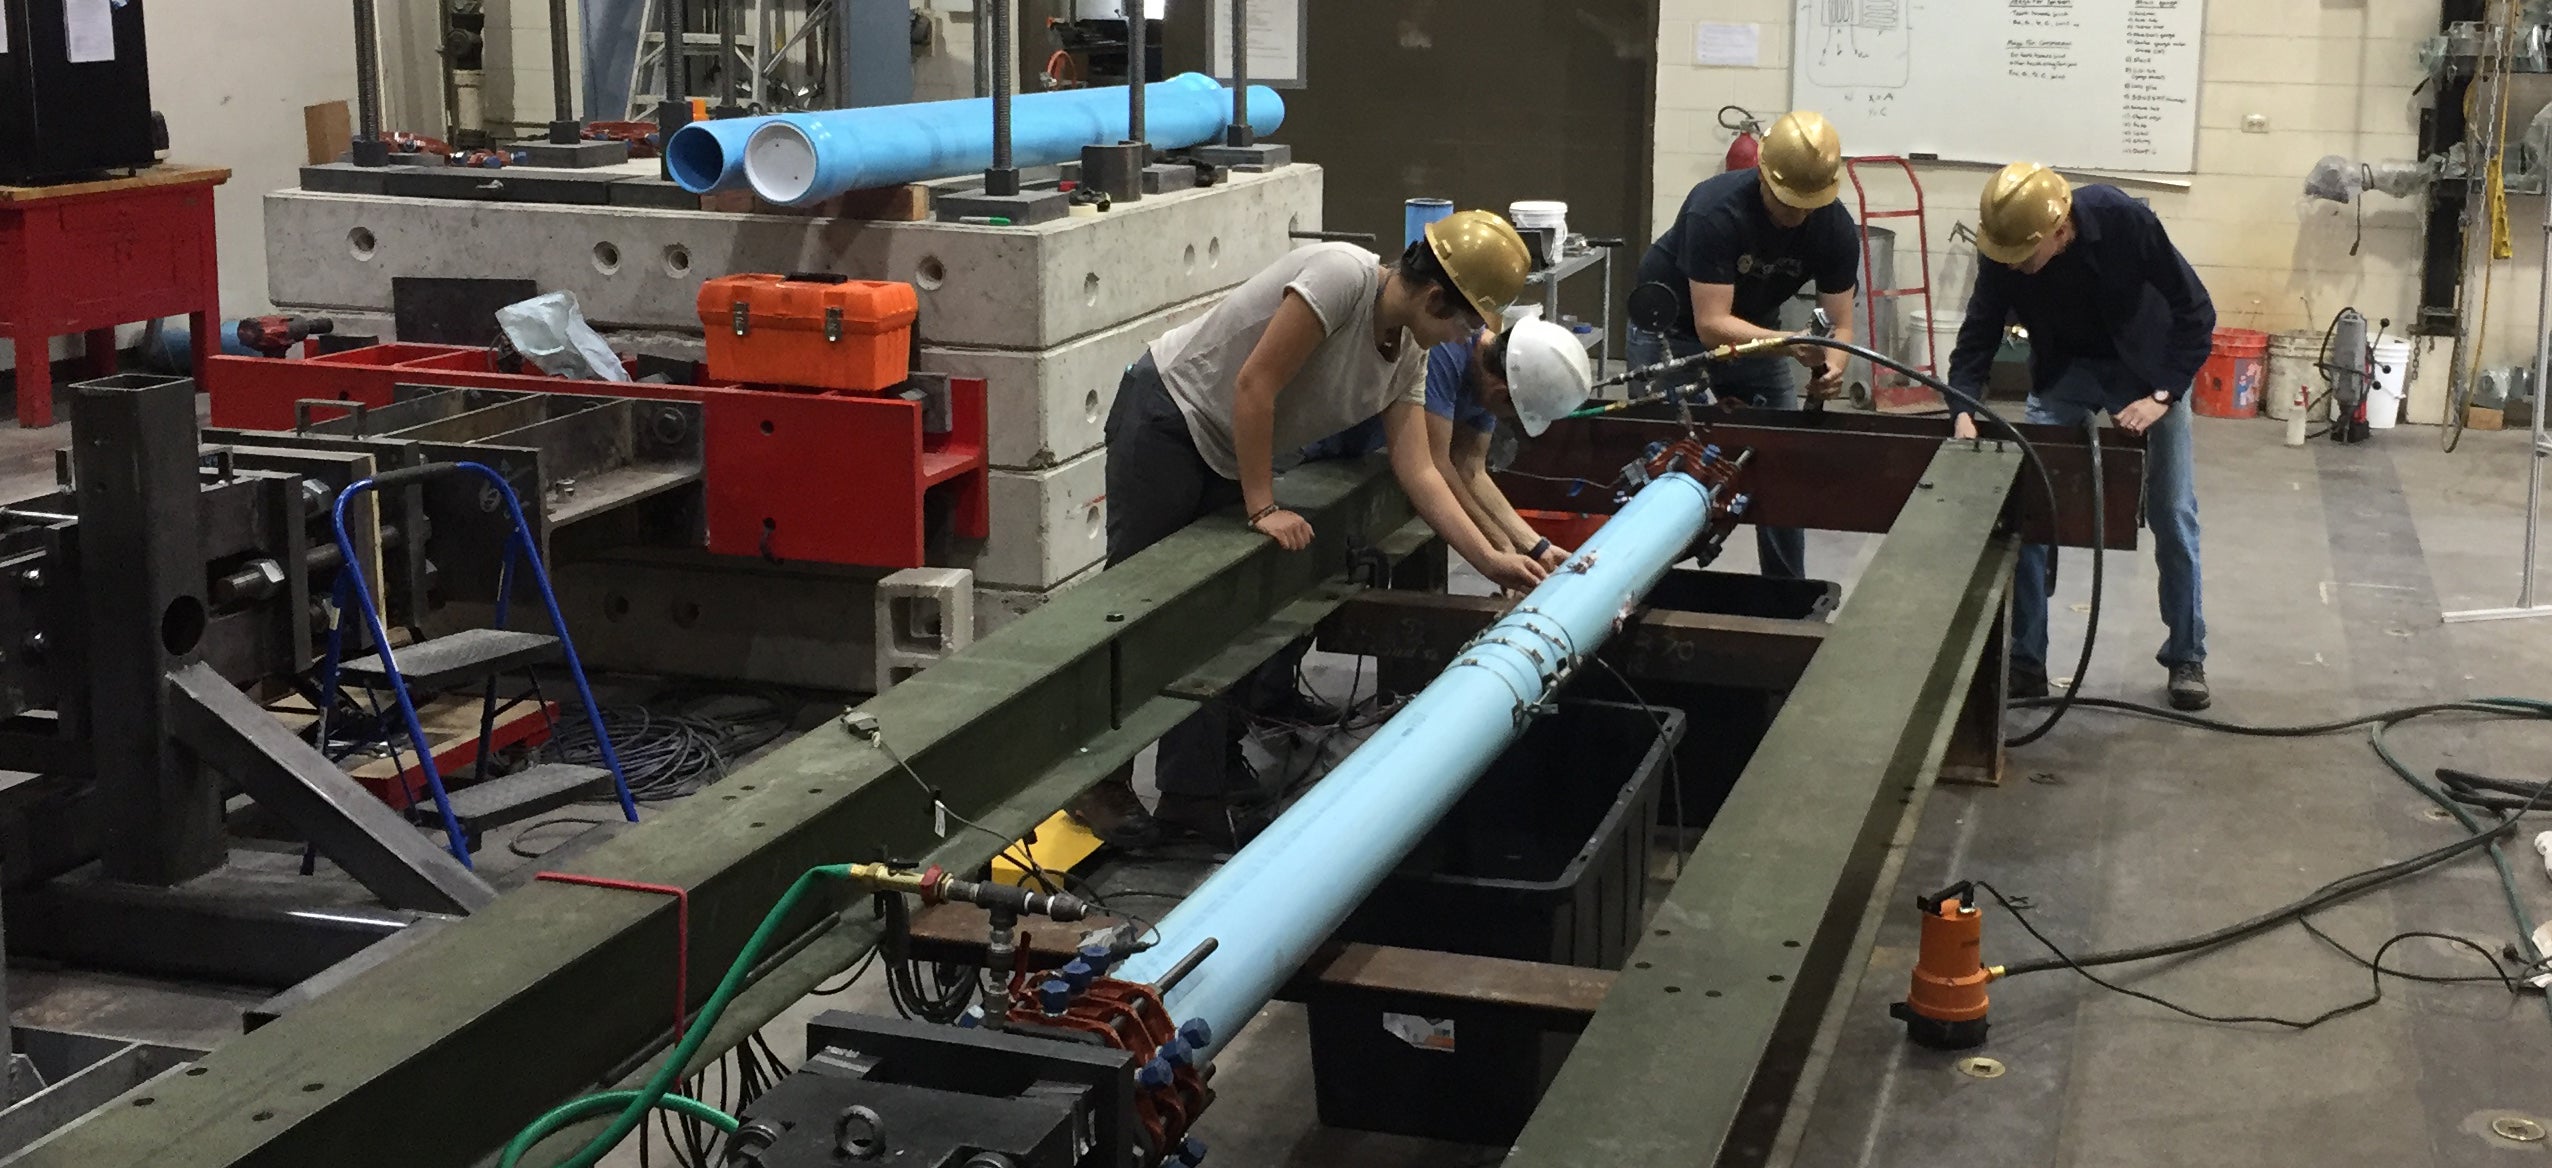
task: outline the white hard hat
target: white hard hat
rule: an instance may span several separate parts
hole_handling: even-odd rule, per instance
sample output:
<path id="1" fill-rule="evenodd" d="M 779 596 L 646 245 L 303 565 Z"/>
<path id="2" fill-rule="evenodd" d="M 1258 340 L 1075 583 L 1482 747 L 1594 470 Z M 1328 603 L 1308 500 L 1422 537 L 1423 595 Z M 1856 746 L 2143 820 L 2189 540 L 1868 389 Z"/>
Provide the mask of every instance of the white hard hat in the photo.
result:
<path id="1" fill-rule="evenodd" d="M 1591 395 L 1593 378 L 1585 346 L 1572 330 L 1538 318 L 1519 322 L 1510 328 L 1505 351 L 1505 375 L 1515 413 L 1526 435 L 1540 436 L 1551 423 L 1577 410 Z"/>

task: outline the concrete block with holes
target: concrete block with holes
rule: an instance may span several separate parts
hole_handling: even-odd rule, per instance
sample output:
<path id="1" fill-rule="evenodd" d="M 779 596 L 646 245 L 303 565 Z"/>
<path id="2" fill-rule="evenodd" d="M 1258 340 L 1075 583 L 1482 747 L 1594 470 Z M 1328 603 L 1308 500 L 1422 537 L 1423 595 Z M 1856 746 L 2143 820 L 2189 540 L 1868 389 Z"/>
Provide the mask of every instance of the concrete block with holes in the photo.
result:
<path id="1" fill-rule="evenodd" d="M 919 568 L 896 571 L 878 581 L 875 591 L 875 687 L 880 692 L 974 642 L 975 632 L 973 572 L 955 568 Z"/>
<path id="2" fill-rule="evenodd" d="M 924 345 L 918 368 L 987 380 L 989 460 L 995 468 L 1031 470 L 1060 464 L 1103 445 L 1105 421 L 1125 368 L 1140 357 L 1152 340 L 1206 313 L 1223 295 L 1218 291 L 1040 351 L 964 346 Z"/>
<path id="3" fill-rule="evenodd" d="M 951 557 L 954 563 L 973 569 L 978 584 L 993 588 L 1049 590 L 1105 559 L 1105 450 L 1093 450 L 1054 467 L 1031 471 L 993 470 L 990 475 L 991 537 L 977 550 Z"/>
<path id="4" fill-rule="evenodd" d="M 1040 351 L 1230 287 L 1297 247 L 1288 229 L 1319 229 L 1323 181 L 1319 166 L 1299 164 L 1267 173 L 1234 173 L 1228 183 L 1120 204 L 1106 214 L 1018 227 L 744 214 L 627 206 L 493 202 L 284 190 L 265 196 L 269 299 L 290 311 L 389 311 L 394 278 L 514 276 L 575 295 L 589 322 L 606 329 L 699 330 L 696 296 L 704 279 L 740 272 L 829 271 L 860 278 L 910 281 L 919 291 L 923 343 Z"/>

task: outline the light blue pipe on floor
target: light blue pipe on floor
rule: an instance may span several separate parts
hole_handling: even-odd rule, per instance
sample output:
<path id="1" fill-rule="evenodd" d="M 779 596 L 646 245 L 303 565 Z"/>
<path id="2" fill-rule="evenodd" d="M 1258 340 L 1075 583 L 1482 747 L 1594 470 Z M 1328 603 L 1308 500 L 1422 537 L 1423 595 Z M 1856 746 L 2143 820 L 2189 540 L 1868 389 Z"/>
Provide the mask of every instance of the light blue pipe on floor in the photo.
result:
<path id="1" fill-rule="evenodd" d="M 978 173 L 992 164 L 992 100 L 977 98 L 690 123 L 674 135 L 667 163 L 673 181 L 696 193 L 736 189 L 748 181 L 759 196 L 778 205 L 804 206 L 848 191 Z M 1120 86 L 1019 95 L 1012 100 L 1013 165 L 1027 167 L 1076 161 L 1084 145 L 1122 141 L 1128 133 L 1127 95 Z M 1175 149 L 1206 142 L 1226 128 L 1232 108 L 1231 91 L 1202 74 L 1188 73 L 1146 86 L 1146 132 L 1153 146 Z M 1271 88 L 1251 86 L 1247 110 L 1253 130 L 1264 137 L 1282 126 L 1283 101 Z"/>
<path id="2" fill-rule="evenodd" d="M 1711 489 L 1680 472 L 1657 478 L 1607 521 L 1575 556 L 1476 640 L 1436 679 L 1266 830 L 1233 857 L 1158 923 L 1158 942 L 1112 973 L 1123 980 L 1154 983 L 1211 937 L 1217 946 L 1165 994 L 1171 1018 L 1203 1020 L 1211 1034 L 1195 1048 L 1200 1059 L 1227 1044 L 1507 748 L 1557 683 L 1556 671 L 1595 652 L 1673 563 L 1685 556 L 1710 521 Z"/>

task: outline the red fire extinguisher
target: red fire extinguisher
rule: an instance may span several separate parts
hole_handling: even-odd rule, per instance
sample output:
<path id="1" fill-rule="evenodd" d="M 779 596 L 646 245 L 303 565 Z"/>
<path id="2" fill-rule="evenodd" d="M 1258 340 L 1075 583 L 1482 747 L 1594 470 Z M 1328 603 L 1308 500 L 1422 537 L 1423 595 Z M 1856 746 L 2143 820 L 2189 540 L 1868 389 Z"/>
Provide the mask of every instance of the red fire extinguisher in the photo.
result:
<path id="1" fill-rule="evenodd" d="M 1725 156 L 1725 169 L 1731 171 L 1756 167 L 1759 158 L 1761 138 L 1765 128 L 1763 121 L 1750 111 L 1735 105 L 1722 106 L 1719 112 L 1719 126 L 1736 134 Z"/>

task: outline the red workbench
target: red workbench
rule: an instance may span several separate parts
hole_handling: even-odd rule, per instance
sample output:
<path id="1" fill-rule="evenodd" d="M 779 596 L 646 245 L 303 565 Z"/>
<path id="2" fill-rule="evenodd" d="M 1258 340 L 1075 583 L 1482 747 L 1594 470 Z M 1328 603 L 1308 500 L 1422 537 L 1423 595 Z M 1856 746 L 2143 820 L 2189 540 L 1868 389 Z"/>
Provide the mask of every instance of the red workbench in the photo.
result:
<path id="1" fill-rule="evenodd" d="M 213 188 L 231 177 L 228 169 L 168 164 L 123 177 L 43 187 L 0 187 L 0 334 L 15 346 L 18 419 L 23 428 L 53 424 L 49 338 L 77 332 L 86 334 L 88 360 L 99 377 L 115 372 L 115 325 L 183 314 L 188 315 L 196 368 L 220 351 L 216 331 L 220 317 Z"/>

